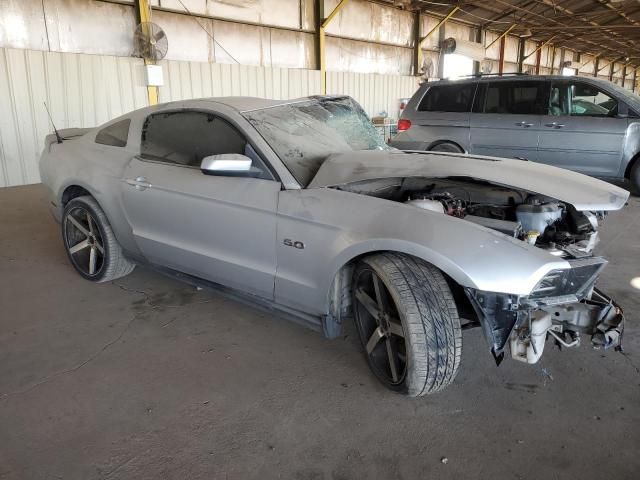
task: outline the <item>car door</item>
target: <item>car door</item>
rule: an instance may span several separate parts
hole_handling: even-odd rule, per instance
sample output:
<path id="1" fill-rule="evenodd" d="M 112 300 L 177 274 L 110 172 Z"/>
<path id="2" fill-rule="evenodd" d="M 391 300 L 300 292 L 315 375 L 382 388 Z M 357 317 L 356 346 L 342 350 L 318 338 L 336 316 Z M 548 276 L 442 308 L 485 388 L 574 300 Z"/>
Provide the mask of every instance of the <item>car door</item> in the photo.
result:
<path id="1" fill-rule="evenodd" d="M 156 113 L 147 117 L 142 132 L 140 155 L 130 159 L 121 183 L 123 207 L 139 249 L 150 262 L 272 300 L 276 265 L 275 247 L 277 202 L 280 186 L 256 152 L 239 130 L 225 120 L 211 113 L 191 110 Z M 244 154 L 252 158 L 252 177 L 203 175 L 199 167 L 201 159 L 212 154 Z"/>
<path id="2" fill-rule="evenodd" d="M 549 115 L 544 119 L 540 134 L 539 155 L 540 162 L 595 176 L 616 176 L 620 168 L 622 157 L 623 142 L 628 123 L 627 119 L 617 117 L 620 106 L 616 99 L 599 88 L 580 80 L 557 80 L 552 83 L 549 98 Z"/>
<path id="3" fill-rule="evenodd" d="M 545 95 L 544 81 L 532 81 L 515 80 L 511 81 L 499 81 L 480 84 L 474 104 L 474 111 L 471 115 L 471 153 L 483 155 L 530 160 L 536 160 L 538 149 L 538 136 L 546 102 Z"/>

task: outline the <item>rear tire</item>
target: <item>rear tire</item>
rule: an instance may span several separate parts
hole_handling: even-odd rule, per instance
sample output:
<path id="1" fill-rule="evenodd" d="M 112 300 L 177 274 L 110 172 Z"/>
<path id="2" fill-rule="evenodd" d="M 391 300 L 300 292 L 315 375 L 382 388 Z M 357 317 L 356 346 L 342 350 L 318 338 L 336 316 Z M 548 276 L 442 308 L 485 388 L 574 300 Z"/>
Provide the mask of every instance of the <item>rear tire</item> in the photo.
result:
<path id="1" fill-rule="evenodd" d="M 356 325 L 368 364 L 376 377 L 389 389 L 414 397 L 441 391 L 454 380 L 461 361 L 462 339 L 459 317 L 452 293 L 442 273 L 436 268 L 424 261 L 407 255 L 391 253 L 383 253 L 364 258 L 355 268 L 353 279 L 353 308 Z"/>
<path id="2" fill-rule="evenodd" d="M 430 151 L 439 152 L 460 153 L 464 153 L 462 149 L 455 145 L 455 144 L 447 142 L 443 142 L 436 145 L 431 148 L 430 147 Z"/>
<path id="3" fill-rule="evenodd" d="M 86 279 L 97 283 L 111 281 L 129 274 L 135 268 L 135 264 L 130 261 L 125 257 L 119 244 L 116 239 L 106 216 L 94 198 L 89 195 L 75 198 L 68 202 L 64 209 L 61 226 L 64 245 L 68 256 L 72 264 L 78 273 Z"/>

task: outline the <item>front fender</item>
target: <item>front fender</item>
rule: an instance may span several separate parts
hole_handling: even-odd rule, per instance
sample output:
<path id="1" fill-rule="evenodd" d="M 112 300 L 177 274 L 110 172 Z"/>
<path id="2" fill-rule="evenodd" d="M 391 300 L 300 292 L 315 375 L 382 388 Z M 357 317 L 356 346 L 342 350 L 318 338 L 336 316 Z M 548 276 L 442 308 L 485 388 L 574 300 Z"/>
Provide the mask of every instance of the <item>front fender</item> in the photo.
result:
<path id="1" fill-rule="evenodd" d="M 523 242 L 465 220 L 387 200 L 328 188 L 311 189 L 281 192 L 278 206 L 277 273 L 275 284 L 275 300 L 302 310 L 321 314 L 326 313 L 328 292 L 337 273 L 344 265 L 365 254 L 382 251 L 394 251 L 415 256 L 434 265 L 462 286 L 480 290 L 522 295 L 528 294 L 542 277 L 551 270 L 569 268 L 567 262 Z M 302 242 L 302 249 L 287 246 L 287 240 Z"/>
<path id="2" fill-rule="evenodd" d="M 618 178 L 623 178 L 627 176 L 630 170 L 630 164 L 637 156 L 640 152 L 640 122 L 634 121 L 628 125 L 624 138 L 622 158 L 621 167 L 618 173 Z"/>

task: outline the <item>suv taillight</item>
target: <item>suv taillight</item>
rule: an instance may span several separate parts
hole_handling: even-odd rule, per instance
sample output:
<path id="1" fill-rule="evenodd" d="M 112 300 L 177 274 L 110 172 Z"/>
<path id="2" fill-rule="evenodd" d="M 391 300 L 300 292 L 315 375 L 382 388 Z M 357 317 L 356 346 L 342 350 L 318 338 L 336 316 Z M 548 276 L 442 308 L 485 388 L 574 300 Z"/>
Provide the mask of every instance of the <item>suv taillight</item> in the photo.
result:
<path id="1" fill-rule="evenodd" d="M 397 128 L 398 132 L 400 132 L 408 130 L 411 126 L 411 121 L 407 119 L 401 119 L 398 121 Z"/>

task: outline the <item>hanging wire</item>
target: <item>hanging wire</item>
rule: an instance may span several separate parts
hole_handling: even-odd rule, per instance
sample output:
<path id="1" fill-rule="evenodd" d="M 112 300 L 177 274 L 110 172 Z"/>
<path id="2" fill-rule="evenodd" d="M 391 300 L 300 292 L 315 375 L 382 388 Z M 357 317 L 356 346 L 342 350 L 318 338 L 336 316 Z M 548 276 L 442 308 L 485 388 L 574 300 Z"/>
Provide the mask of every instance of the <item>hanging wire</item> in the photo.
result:
<path id="1" fill-rule="evenodd" d="M 205 32 L 213 41 L 216 44 L 233 60 L 238 64 L 240 63 L 230 52 L 223 47 L 205 27 L 201 23 L 196 16 L 195 17 L 181 0 L 177 0 L 182 6 L 188 15 L 192 17 Z"/>
<path id="2" fill-rule="evenodd" d="M 484 21 L 488 23 L 495 23 L 510 24 L 514 23 L 513 21 L 495 20 L 494 20 L 480 16 L 463 9 L 459 7 L 458 10 L 470 16 Z"/>

